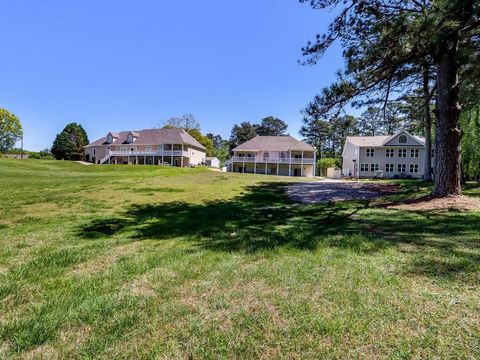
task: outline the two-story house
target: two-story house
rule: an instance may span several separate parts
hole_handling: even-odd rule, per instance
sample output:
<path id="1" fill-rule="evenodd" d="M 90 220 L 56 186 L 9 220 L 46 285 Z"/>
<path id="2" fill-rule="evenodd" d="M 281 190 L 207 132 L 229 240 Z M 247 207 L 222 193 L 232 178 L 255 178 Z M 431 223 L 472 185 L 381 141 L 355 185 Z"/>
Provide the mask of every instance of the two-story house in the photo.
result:
<path id="1" fill-rule="evenodd" d="M 423 178 L 425 170 L 424 168 L 425 158 L 425 139 L 410 134 L 406 131 L 402 130 L 391 136 L 349 136 L 346 140 L 342 155 L 343 161 L 342 171 L 344 177 L 365 178 L 373 177 L 377 173 L 382 170 L 387 178 Z M 427 156 L 433 156 L 433 152 Z"/>
<path id="2" fill-rule="evenodd" d="M 256 136 L 256 137 L 240 145 L 233 149 L 233 157 L 228 160 L 226 164 L 228 171 L 232 172 L 262 174 L 286 176 L 292 176 L 313 177 L 315 173 L 316 151 L 314 147 L 302 141 L 297 140 L 290 136 Z"/>
<path id="3" fill-rule="evenodd" d="M 206 148 L 183 129 L 177 128 L 163 128 L 161 129 L 148 129 L 137 131 L 110 132 L 105 136 L 91 143 L 85 147 L 85 159 L 96 164 L 139 164 L 152 165 L 191 166 L 205 163 L 206 153 Z"/>

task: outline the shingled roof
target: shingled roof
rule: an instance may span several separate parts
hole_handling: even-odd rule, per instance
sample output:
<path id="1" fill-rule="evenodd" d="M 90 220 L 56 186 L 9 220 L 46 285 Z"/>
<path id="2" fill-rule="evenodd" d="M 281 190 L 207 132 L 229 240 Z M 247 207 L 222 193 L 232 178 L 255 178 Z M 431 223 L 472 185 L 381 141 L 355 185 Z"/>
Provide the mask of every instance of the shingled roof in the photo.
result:
<path id="1" fill-rule="evenodd" d="M 314 147 L 302 141 L 297 140 L 290 136 L 256 136 L 256 137 L 236 147 L 231 151 L 287 151 L 291 150 L 296 151 L 315 151 Z"/>
<path id="2" fill-rule="evenodd" d="M 397 133 L 393 135 L 379 136 L 349 136 L 345 139 L 352 144 L 361 147 L 381 147 L 385 145 L 390 140 L 400 133 Z M 408 134 L 409 135 L 420 143 L 425 145 L 425 138 Z"/>
<path id="3" fill-rule="evenodd" d="M 100 146 L 108 146 L 125 144 L 128 145 L 127 138 L 129 133 L 135 133 L 136 139 L 133 144 L 138 145 L 176 144 L 187 144 L 206 151 L 206 148 L 183 129 L 179 128 L 164 128 L 160 129 L 146 129 L 138 131 L 124 131 L 116 133 L 109 132 L 118 136 L 114 143 L 107 143 L 107 138 L 106 136 L 96 140 L 85 147 Z"/>

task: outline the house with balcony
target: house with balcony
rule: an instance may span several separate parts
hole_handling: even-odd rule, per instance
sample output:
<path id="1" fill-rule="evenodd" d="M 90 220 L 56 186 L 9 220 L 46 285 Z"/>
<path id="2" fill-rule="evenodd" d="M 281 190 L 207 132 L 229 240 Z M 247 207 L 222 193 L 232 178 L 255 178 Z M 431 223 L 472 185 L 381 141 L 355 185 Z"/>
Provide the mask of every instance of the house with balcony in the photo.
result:
<path id="1" fill-rule="evenodd" d="M 206 148 L 183 129 L 177 128 L 164 128 L 160 129 L 148 129 L 137 131 L 110 132 L 103 137 L 89 144 L 85 148 L 85 160 L 97 164 L 133 164 L 156 165 L 167 165 L 183 167 L 204 164 L 206 157 Z"/>
<path id="2" fill-rule="evenodd" d="M 312 177 L 315 175 L 316 157 L 316 149 L 312 146 L 302 141 L 297 140 L 290 136 L 256 136 L 256 137 L 238 146 L 232 150 L 233 156 L 226 162 L 227 170 L 231 172 L 286 176 Z"/>
<path id="3" fill-rule="evenodd" d="M 425 138 L 412 135 L 404 130 L 402 130 L 392 135 L 386 136 L 348 136 L 346 140 L 342 155 L 343 159 L 342 173 L 344 177 L 365 178 L 370 178 L 380 174 L 388 178 L 423 178 L 425 171 L 424 166 L 425 160 L 425 156 L 432 156 L 432 164 L 434 160 L 434 151 L 430 154 L 425 153 Z"/>

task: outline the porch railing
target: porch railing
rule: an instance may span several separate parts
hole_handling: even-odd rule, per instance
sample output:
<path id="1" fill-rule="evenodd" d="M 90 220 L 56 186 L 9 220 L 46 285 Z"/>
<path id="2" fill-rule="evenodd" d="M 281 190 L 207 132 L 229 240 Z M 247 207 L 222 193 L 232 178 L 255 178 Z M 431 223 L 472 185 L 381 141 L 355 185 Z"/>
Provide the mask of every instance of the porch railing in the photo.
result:
<path id="1" fill-rule="evenodd" d="M 275 163 L 284 164 L 314 164 L 314 158 L 306 158 L 296 157 L 290 157 L 292 158 L 286 157 L 233 157 L 228 160 L 229 165 L 234 162 L 247 163 L 268 163 L 277 164 Z"/>
<path id="2" fill-rule="evenodd" d="M 155 156 L 162 157 L 160 156 L 170 157 L 172 156 L 177 157 L 184 156 L 182 157 L 187 157 L 189 156 L 187 151 L 177 150 L 161 150 L 159 151 L 110 151 L 109 150 L 108 155 L 113 156 Z"/>

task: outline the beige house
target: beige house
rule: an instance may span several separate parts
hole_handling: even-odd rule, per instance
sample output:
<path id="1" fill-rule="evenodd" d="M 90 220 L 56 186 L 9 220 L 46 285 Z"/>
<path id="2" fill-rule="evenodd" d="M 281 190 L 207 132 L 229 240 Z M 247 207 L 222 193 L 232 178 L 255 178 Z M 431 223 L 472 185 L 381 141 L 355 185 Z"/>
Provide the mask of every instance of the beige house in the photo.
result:
<path id="1" fill-rule="evenodd" d="M 175 128 L 164 128 L 160 129 L 149 129 L 137 131 L 123 131 L 118 133 L 112 132 L 101 138 L 91 143 L 85 147 L 85 156 L 86 160 L 97 164 L 134 164 L 182 166 L 193 166 L 205 163 L 206 155 L 206 148 L 183 129 Z"/>
<path id="2" fill-rule="evenodd" d="M 316 153 L 316 149 L 303 141 L 299 141 L 290 136 L 256 136 L 256 137 L 240 145 L 233 149 L 233 157 L 228 160 L 226 164 L 228 171 L 232 172 L 290 176 L 313 177 L 315 173 Z"/>
<path id="3" fill-rule="evenodd" d="M 386 178 L 422 178 L 425 172 L 424 166 L 425 160 L 425 139 L 412 135 L 406 131 L 402 130 L 391 136 L 349 136 L 346 140 L 342 155 L 343 161 L 342 171 L 344 177 L 368 178 L 382 173 Z M 433 152 L 427 156 L 433 156 Z"/>

